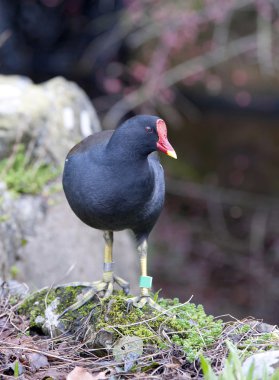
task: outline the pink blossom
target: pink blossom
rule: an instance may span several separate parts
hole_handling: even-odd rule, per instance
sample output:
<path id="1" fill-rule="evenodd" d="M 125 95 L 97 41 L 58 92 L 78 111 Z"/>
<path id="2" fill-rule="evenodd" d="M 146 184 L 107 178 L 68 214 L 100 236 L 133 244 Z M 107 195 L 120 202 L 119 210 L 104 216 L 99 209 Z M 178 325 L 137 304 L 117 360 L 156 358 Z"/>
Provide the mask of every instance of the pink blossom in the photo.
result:
<path id="1" fill-rule="evenodd" d="M 116 93 L 120 92 L 122 88 L 122 84 L 120 80 L 113 78 L 105 78 L 103 84 L 106 91 L 110 93 Z"/>
<path id="2" fill-rule="evenodd" d="M 162 89 L 161 89 L 158 96 L 163 103 L 173 103 L 175 99 L 175 95 L 174 91 L 169 88 L 164 88 Z"/>
<path id="3" fill-rule="evenodd" d="M 247 91 L 239 91 L 235 96 L 235 100 L 237 104 L 241 107 L 247 107 L 251 102 L 251 94 Z"/>
<path id="4" fill-rule="evenodd" d="M 237 69 L 233 71 L 232 76 L 232 81 L 235 86 L 242 86 L 246 84 L 248 80 L 248 75 L 246 71 L 242 69 Z"/>
<path id="5" fill-rule="evenodd" d="M 148 70 L 148 67 L 144 65 L 143 64 L 138 62 L 133 65 L 131 69 L 131 74 L 134 78 L 140 82 L 141 82 L 146 78 Z"/>

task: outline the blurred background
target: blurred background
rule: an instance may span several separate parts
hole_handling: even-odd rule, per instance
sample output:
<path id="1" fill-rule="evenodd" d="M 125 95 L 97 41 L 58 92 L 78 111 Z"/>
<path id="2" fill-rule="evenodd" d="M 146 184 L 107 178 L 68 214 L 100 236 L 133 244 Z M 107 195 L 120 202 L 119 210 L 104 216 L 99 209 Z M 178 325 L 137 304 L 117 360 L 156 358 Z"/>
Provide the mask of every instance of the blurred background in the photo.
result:
<path id="1" fill-rule="evenodd" d="M 178 155 L 177 161 L 162 157 L 167 179 L 166 206 L 151 237 L 150 272 L 154 277 L 155 289 L 163 288 L 161 295 L 180 298 L 182 302 L 194 295 L 193 301 L 204 305 L 207 312 L 217 315 L 228 314 L 241 318 L 250 315 L 270 323 L 278 323 L 279 317 L 279 178 L 278 174 L 279 160 L 279 0 L 179 0 L 175 1 L 159 0 L 0 0 L 0 74 L 27 76 L 38 84 L 58 75 L 75 82 L 84 89 L 92 101 L 104 128 L 114 129 L 123 119 L 138 113 L 158 114 L 167 122 L 170 140 Z"/>

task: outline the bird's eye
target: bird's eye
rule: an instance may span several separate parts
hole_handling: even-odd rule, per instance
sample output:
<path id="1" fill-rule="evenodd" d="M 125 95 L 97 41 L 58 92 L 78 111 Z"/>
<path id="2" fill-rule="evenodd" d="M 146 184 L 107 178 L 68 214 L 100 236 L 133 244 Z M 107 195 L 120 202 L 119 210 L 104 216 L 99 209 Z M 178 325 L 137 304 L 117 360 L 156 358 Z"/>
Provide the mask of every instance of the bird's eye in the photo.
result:
<path id="1" fill-rule="evenodd" d="M 153 129 L 151 127 L 147 126 L 146 125 L 145 129 L 147 133 L 153 133 Z"/>

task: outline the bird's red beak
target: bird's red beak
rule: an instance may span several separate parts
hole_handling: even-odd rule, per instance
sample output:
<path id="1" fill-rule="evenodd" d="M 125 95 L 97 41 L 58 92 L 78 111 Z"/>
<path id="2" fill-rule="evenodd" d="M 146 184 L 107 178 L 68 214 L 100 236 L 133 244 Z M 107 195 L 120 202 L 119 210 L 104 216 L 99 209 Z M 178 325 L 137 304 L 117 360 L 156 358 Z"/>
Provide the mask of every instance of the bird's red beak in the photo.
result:
<path id="1" fill-rule="evenodd" d="M 157 135 L 158 133 L 159 139 L 157 143 L 157 149 L 163 152 L 173 158 L 177 159 L 177 156 L 175 151 L 169 142 L 167 138 L 167 128 L 165 123 L 162 119 L 158 119 L 156 123 Z"/>

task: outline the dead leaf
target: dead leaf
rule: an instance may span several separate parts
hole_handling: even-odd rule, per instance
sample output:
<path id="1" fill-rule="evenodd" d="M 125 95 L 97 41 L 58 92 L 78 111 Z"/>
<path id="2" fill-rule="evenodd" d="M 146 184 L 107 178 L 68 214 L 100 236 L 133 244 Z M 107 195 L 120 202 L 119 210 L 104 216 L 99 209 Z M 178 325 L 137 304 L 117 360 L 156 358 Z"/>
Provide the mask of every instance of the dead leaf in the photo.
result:
<path id="1" fill-rule="evenodd" d="M 136 357 L 138 357 L 142 354 L 143 350 L 143 343 L 142 339 L 136 336 L 126 336 L 121 338 L 120 338 L 118 342 L 115 345 L 113 349 L 113 353 L 114 359 L 118 362 L 122 362 L 124 361 L 127 354 L 134 353 Z"/>
<path id="2" fill-rule="evenodd" d="M 181 365 L 177 363 L 168 363 L 164 365 L 166 368 L 172 369 L 176 369 L 181 367 Z"/>
<path id="3" fill-rule="evenodd" d="M 34 372 L 41 368 L 47 367 L 50 365 L 46 356 L 38 353 L 31 353 L 27 355 L 26 355 L 28 359 L 30 366 L 31 371 Z"/>
<path id="4" fill-rule="evenodd" d="M 87 371 L 86 370 L 85 368 L 79 367 L 75 367 L 74 370 L 69 373 L 66 379 L 67 380 L 103 380 L 107 379 L 105 372 L 100 372 L 96 374 L 94 374 L 94 376 Z"/>
<path id="5" fill-rule="evenodd" d="M 96 374 L 94 374 L 93 379 L 96 380 L 104 380 L 108 379 L 107 374 L 106 376 L 107 371 L 103 371 L 101 372 L 100 372 Z"/>
<path id="6" fill-rule="evenodd" d="M 3 316 L 5 317 L 1 317 L 0 320 L 0 329 L 5 329 L 3 330 L 10 328 L 11 328 L 12 325 L 11 325 L 9 321 L 9 317 L 7 316 Z"/>
<path id="7" fill-rule="evenodd" d="M 55 368 L 49 368 L 49 369 L 41 371 L 37 374 L 36 375 L 36 379 L 41 380 L 65 380 L 66 376 L 66 373 L 61 370 L 62 369 L 59 370 Z"/>
<path id="8" fill-rule="evenodd" d="M 130 370 L 133 366 L 139 356 L 142 354 L 143 350 L 143 343 L 142 339 L 136 336 L 125 336 L 121 338 L 120 338 L 116 345 L 115 345 L 113 349 L 113 353 L 114 359 L 118 362 L 124 362 L 124 368 L 125 372 Z"/>
<path id="9" fill-rule="evenodd" d="M 11 328 L 10 330 L 8 329 L 3 331 L 2 329 L 0 332 L 1 336 L 1 340 L 3 341 L 7 340 L 7 339 L 11 334 L 12 336 L 13 331 Z"/>

